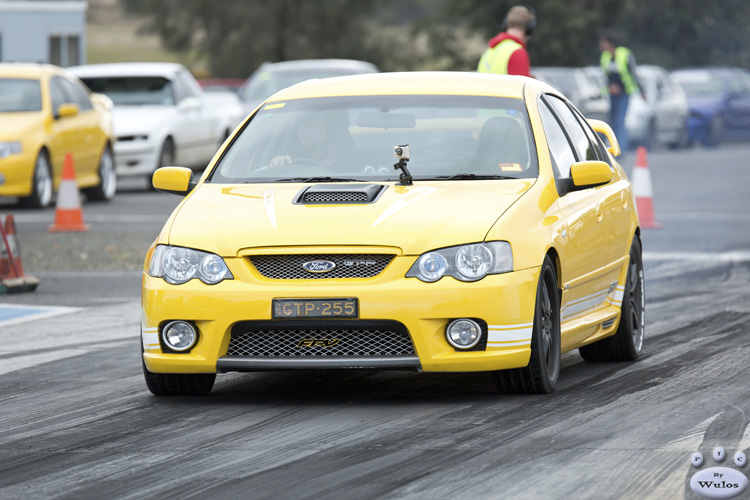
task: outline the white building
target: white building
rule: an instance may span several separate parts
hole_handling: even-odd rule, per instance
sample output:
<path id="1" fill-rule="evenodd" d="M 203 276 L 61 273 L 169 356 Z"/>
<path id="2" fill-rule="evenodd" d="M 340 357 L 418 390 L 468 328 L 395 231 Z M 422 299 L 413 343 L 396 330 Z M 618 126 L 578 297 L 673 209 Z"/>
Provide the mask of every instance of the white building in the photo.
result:
<path id="1" fill-rule="evenodd" d="M 86 42 L 85 38 L 87 1 L 74 0 L 0 0 L 0 62 L 26 62 L 49 63 L 64 67 L 86 64 Z"/>

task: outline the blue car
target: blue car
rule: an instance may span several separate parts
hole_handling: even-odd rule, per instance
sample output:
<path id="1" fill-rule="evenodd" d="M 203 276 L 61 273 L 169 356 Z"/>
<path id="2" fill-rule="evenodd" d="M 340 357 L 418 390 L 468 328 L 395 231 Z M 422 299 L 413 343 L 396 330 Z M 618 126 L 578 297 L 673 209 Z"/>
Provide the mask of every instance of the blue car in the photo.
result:
<path id="1" fill-rule="evenodd" d="M 709 67 L 674 70 L 671 75 L 681 85 L 687 96 L 690 107 L 690 115 L 688 121 L 688 135 L 691 142 L 699 142 L 708 146 L 715 146 L 725 140 L 735 140 L 750 139 L 750 72 L 739 68 L 728 67 L 722 68 Z"/>

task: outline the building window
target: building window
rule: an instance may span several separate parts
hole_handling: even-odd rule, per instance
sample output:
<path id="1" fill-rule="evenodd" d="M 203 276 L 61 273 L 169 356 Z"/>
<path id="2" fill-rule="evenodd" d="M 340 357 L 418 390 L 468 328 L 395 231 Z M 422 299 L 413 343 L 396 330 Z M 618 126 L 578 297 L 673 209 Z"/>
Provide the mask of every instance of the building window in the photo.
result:
<path id="1" fill-rule="evenodd" d="M 63 67 L 80 65 L 80 37 L 77 35 L 64 36 L 58 35 L 54 35 L 49 37 L 49 63 Z"/>

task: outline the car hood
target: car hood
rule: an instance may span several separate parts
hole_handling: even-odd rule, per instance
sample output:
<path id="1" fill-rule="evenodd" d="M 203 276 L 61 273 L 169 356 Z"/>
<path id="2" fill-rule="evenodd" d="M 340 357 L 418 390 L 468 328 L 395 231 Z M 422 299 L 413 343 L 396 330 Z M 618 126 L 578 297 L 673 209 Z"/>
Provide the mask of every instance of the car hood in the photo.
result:
<path id="1" fill-rule="evenodd" d="M 711 115 L 722 108 L 724 99 L 723 96 L 706 96 L 689 99 L 690 111 L 701 113 L 702 114 Z"/>
<path id="2" fill-rule="evenodd" d="M 28 130 L 40 126 L 43 120 L 43 116 L 41 112 L 15 112 L 13 113 L 0 113 L 0 139 L 9 140 L 20 140 L 26 135 Z"/>
<path id="3" fill-rule="evenodd" d="M 119 105 L 114 107 L 112 112 L 113 120 L 114 135 L 119 137 L 133 135 L 148 135 L 153 131 L 162 127 L 164 123 L 175 119 L 177 113 L 175 108 L 170 106 L 125 106 Z"/>
<path id="4" fill-rule="evenodd" d="M 499 217 L 530 188 L 535 179 L 491 181 L 450 181 L 416 182 L 411 186 L 400 186 L 390 183 L 376 200 L 368 204 L 306 205 L 293 203 L 300 191 L 311 184 L 200 185 L 182 204 L 173 218 L 168 243 L 213 252 L 225 257 L 235 256 L 244 249 L 259 247 L 302 246 L 384 246 L 400 248 L 404 254 L 417 255 L 427 250 L 465 243 L 483 241 L 487 233 Z"/>

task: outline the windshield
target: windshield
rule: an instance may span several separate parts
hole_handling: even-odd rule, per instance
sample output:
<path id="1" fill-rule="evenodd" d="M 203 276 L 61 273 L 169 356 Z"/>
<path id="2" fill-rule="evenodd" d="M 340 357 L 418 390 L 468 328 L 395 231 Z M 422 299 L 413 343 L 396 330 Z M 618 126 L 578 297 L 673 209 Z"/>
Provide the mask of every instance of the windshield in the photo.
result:
<path id="1" fill-rule="evenodd" d="M 250 101 L 254 100 L 261 101 L 266 99 L 278 91 L 304 81 L 311 79 L 318 79 L 349 75 L 353 72 L 340 69 L 307 69 L 298 71 L 281 71 L 273 72 L 265 71 L 254 76 L 243 90 L 241 96 L 243 100 Z"/>
<path id="2" fill-rule="evenodd" d="M 18 112 L 41 111 L 42 104 L 40 82 L 32 79 L 8 79 L 0 79 L 0 112 Z"/>
<path id="3" fill-rule="evenodd" d="M 725 84 L 723 78 L 714 78 L 708 73 L 674 73 L 673 77 L 683 89 L 686 95 L 690 98 L 714 96 L 720 95 L 724 92 Z"/>
<path id="4" fill-rule="evenodd" d="M 210 181 L 223 183 L 346 180 L 398 180 L 400 171 L 395 169 L 394 147 L 408 144 L 410 153 L 408 168 L 414 179 L 475 178 L 528 178 L 537 176 L 538 168 L 524 101 L 519 99 L 469 96 L 434 95 L 430 96 L 366 96 L 302 99 L 269 103 L 257 112 L 231 144 L 210 176 Z"/>
<path id="5" fill-rule="evenodd" d="M 161 77 L 90 77 L 81 79 L 93 92 L 108 95 L 115 105 L 160 105 L 171 106 L 175 105 L 175 100 L 171 80 Z"/>

